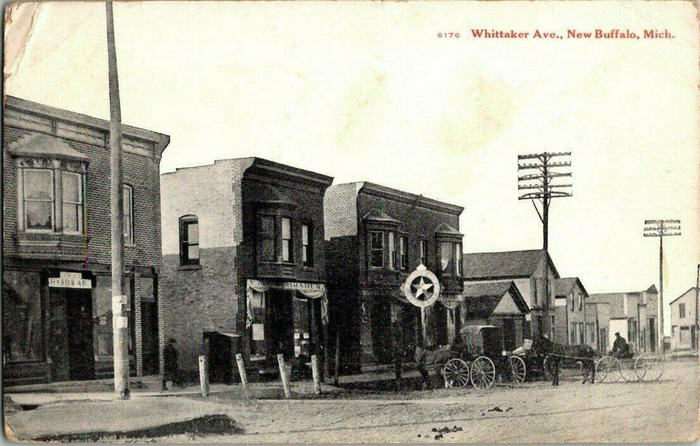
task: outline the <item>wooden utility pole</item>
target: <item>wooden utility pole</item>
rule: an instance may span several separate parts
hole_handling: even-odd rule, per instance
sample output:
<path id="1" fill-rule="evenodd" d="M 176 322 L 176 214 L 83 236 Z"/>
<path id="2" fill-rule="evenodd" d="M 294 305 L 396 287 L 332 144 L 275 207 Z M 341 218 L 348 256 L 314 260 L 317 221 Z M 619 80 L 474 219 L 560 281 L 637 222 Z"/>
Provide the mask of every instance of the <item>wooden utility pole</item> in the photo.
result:
<path id="1" fill-rule="evenodd" d="M 115 395 L 117 399 L 129 399 L 128 332 L 127 299 L 123 292 L 123 273 L 124 267 L 123 254 L 124 246 L 123 223 L 123 175 L 121 114 L 117 65 L 112 0 L 106 0 L 106 9 L 109 89 L 110 115 L 110 133 L 109 137 L 110 151 L 110 169 L 111 191 L 110 197 L 111 213 L 111 253 L 112 287 L 113 335 L 113 359 Z"/>
<path id="2" fill-rule="evenodd" d="M 561 184 L 555 183 L 555 179 L 561 177 L 572 177 L 571 172 L 561 172 L 556 169 L 572 166 L 570 161 L 554 161 L 553 158 L 564 157 L 569 157 L 571 152 L 546 152 L 537 154 L 518 155 L 518 171 L 529 170 L 535 170 L 539 172 L 518 176 L 518 190 L 524 190 L 528 191 L 519 196 L 519 200 L 531 200 L 543 225 L 543 239 L 544 285 L 543 308 L 547 309 L 543 315 L 548 319 L 549 296 L 548 263 L 548 245 L 549 207 L 552 198 L 572 196 L 572 184 Z M 534 200 L 539 200 L 542 207 L 541 213 Z M 552 323 L 548 320 L 544 325 Z"/>
<path id="3" fill-rule="evenodd" d="M 659 327 L 658 340 L 659 350 L 662 354 L 665 353 L 664 334 L 663 288 L 663 238 L 667 236 L 681 236 L 680 220 L 645 220 L 644 233 L 644 237 L 658 237 L 660 241 L 659 250 L 659 294 L 658 313 Z"/>
<path id="4" fill-rule="evenodd" d="M 695 314 L 695 346 L 696 350 L 700 351 L 700 322 L 698 318 L 698 308 L 700 304 L 700 264 L 697 265 L 696 282 L 696 286 L 695 293 L 696 291 Z"/>

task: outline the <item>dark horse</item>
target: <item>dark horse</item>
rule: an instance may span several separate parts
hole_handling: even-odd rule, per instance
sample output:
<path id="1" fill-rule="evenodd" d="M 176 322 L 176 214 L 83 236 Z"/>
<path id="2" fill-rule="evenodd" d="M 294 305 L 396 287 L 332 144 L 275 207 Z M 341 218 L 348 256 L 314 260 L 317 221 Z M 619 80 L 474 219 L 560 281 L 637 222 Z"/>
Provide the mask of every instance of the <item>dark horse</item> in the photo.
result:
<path id="1" fill-rule="evenodd" d="M 559 385 L 559 370 L 563 360 L 571 360 L 582 362 L 583 382 L 585 385 L 589 378 L 592 385 L 595 381 L 595 361 L 597 357 L 596 351 L 588 345 L 579 345 L 565 346 L 561 344 L 555 343 L 544 337 L 540 336 L 533 342 L 532 350 L 537 354 L 544 355 L 547 359 L 546 369 L 552 378 L 552 385 Z"/>

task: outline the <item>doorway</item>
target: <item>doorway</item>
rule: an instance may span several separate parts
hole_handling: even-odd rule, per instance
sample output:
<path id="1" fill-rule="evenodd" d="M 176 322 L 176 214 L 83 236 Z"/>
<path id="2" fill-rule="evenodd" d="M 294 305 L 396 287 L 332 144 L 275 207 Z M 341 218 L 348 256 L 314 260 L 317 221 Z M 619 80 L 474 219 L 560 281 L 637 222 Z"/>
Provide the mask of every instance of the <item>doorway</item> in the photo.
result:
<path id="1" fill-rule="evenodd" d="M 66 301 L 66 312 L 68 343 L 69 369 L 69 380 L 86 380 L 95 379 L 95 368 L 93 348 L 92 294 L 91 290 L 73 289 L 65 290 Z"/>
<path id="2" fill-rule="evenodd" d="M 153 375 L 159 373 L 159 349 L 158 326 L 158 314 L 156 301 L 142 301 L 141 306 L 142 347 L 142 357 L 143 371 L 144 375 Z"/>
<path id="3" fill-rule="evenodd" d="M 381 363 L 389 363 L 391 360 L 391 317 L 390 298 L 385 296 L 375 297 L 371 309 L 372 350 L 373 349 L 375 360 Z"/>
<path id="4" fill-rule="evenodd" d="M 515 322 L 513 318 L 504 318 L 502 327 L 503 333 L 503 346 L 506 351 L 513 351 L 516 345 L 515 332 Z"/>
<path id="5" fill-rule="evenodd" d="M 268 351 L 274 354 L 283 353 L 286 359 L 290 359 L 294 357 L 294 327 L 292 293 L 286 290 L 270 288 L 266 293 L 269 315 L 269 323 L 264 324 L 268 332 L 266 337 L 268 340 Z"/>

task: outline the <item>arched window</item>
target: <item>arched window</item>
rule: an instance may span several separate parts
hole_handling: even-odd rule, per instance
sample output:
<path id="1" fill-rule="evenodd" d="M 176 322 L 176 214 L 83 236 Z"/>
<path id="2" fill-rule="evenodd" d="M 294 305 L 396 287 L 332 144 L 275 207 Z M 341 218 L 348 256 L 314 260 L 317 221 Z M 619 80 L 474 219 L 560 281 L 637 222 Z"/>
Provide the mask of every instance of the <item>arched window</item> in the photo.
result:
<path id="1" fill-rule="evenodd" d="M 181 265 L 195 265 L 199 264 L 199 239 L 198 218 L 193 215 L 187 215 L 180 218 L 179 222 L 180 244 L 180 261 Z"/>

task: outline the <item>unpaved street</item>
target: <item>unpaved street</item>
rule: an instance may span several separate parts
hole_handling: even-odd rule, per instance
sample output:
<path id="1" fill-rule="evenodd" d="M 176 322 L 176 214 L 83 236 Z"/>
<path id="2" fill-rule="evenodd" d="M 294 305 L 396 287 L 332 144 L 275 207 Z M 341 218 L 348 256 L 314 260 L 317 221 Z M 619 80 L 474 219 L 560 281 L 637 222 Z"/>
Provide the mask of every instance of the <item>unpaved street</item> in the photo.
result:
<path id="1" fill-rule="evenodd" d="M 530 383 L 519 389 L 499 388 L 481 393 L 471 389 L 443 389 L 425 392 L 416 391 L 398 395 L 388 392 L 366 399 L 233 402 L 220 401 L 223 410 L 239 423 L 246 433 L 236 435 L 196 437 L 185 436 L 160 438 L 165 441 L 240 442 L 344 442 L 483 442 L 651 442 L 689 441 L 697 437 L 698 423 L 698 366 L 693 362 L 673 362 L 668 364 L 662 380 L 654 383 L 626 383 L 585 385 L 566 379 L 558 389 L 544 382 Z M 440 434 L 431 430 L 445 428 L 457 431 Z"/>

